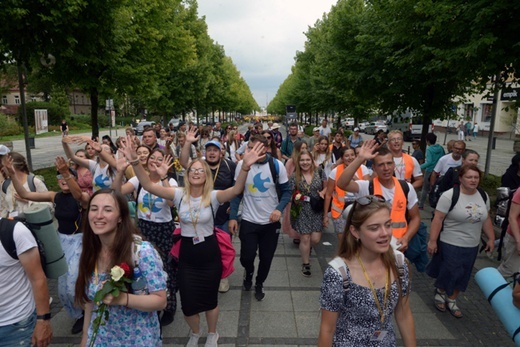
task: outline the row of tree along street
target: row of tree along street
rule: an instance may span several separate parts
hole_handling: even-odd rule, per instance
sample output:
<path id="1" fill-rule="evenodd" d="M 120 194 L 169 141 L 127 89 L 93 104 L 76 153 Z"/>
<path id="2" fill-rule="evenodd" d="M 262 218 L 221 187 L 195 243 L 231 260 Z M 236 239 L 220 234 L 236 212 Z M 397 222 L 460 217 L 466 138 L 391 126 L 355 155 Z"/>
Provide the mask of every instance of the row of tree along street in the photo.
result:
<path id="1" fill-rule="evenodd" d="M 128 112 L 146 110 L 150 113 L 168 117 L 193 112 L 200 114 L 220 112 L 236 112 L 246 114 L 259 108 L 249 88 L 230 58 L 225 55 L 224 48 L 210 39 L 204 17 L 199 19 L 196 0 L 125 0 L 117 1 L 95 0 L 63 0 L 58 2 L 49 0 L 38 0 L 12 1 L 3 1 L 0 13 L 0 68 L 14 66 L 22 70 L 29 85 L 38 86 L 39 91 L 51 96 L 52 91 L 79 89 L 87 93 L 91 100 L 93 135 L 98 136 L 97 119 L 99 106 L 104 107 L 104 99 L 113 99 L 115 106 Z"/>
<path id="2" fill-rule="evenodd" d="M 517 35 L 520 28 L 520 3 L 506 0 L 368 0 L 340 0 L 306 33 L 307 39 L 303 52 L 297 52 L 291 74 L 285 80 L 268 106 L 268 112 L 284 114 L 286 105 L 295 105 L 298 112 L 310 115 L 339 113 L 352 116 L 359 120 L 410 109 L 423 118 L 424 124 L 431 124 L 431 119 L 446 118 L 453 113 L 454 100 L 462 100 L 463 96 L 489 88 L 491 96 L 495 89 L 509 88 L 517 82 L 515 71 L 520 55 L 520 46 Z M 423 139 L 428 127 L 424 126 Z"/>

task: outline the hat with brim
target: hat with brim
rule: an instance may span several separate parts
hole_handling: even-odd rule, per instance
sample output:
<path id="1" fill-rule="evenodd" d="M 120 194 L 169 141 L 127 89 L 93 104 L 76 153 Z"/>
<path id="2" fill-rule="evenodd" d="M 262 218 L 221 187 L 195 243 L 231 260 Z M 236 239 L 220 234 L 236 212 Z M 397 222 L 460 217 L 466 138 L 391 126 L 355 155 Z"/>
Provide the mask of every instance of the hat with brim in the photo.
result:
<path id="1" fill-rule="evenodd" d="M 9 148 L 8 147 L 4 145 L 0 145 L 0 155 L 5 155 L 11 152 Z"/>
<path id="2" fill-rule="evenodd" d="M 212 141 L 208 141 L 205 145 L 205 149 L 206 148 L 209 146 L 215 146 L 220 150 L 222 149 L 221 144 L 220 142 L 215 140 L 210 140 Z"/>
<path id="3" fill-rule="evenodd" d="M 278 123 L 274 123 L 271 127 L 271 129 L 276 129 L 280 128 L 280 125 Z"/>
<path id="4" fill-rule="evenodd" d="M 320 131 L 319 127 L 315 127 L 314 129 L 313 127 L 313 132 Z"/>

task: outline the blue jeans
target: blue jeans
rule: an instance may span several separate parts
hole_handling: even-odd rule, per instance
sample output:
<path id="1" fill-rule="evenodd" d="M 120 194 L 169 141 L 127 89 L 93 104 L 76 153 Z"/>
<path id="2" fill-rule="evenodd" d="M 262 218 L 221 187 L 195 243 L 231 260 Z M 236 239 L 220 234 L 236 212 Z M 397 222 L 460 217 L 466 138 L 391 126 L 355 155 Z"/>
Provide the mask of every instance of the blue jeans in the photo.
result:
<path id="1" fill-rule="evenodd" d="M 36 312 L 35 312 L 29 316 L 29 317 L 18 322 L 10 325 L 0 327 L 0 346 L 31 346 L 31 340 L 33 332 L 35 327 L 36 321 Z"/>

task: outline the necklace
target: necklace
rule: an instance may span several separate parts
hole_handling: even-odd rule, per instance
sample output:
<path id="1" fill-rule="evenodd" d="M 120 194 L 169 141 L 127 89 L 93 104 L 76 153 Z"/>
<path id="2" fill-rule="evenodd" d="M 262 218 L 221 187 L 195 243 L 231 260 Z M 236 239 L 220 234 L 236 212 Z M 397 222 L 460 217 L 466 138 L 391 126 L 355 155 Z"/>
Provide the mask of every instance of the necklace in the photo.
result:
<path id="1" fill-rule="evenodd" d="M 196 234 L 198 234 L 197 231 L 197 226 L 199 219 L 201 211 L 202 203 L 202 197 L 200 197 L 200 200 L 198 210 L 197 208 L 193 208 L 192 210 L 191 203 L 191 196 L 189 200 L 188 198 L 189 210 L 190 216 L 192 224 L 194 228 Z"/>
<path id="2" fill-rule="evenodd" d="M 356 256 L 359 263 L 361 267 L 365 277 L 368 283 L 375 301 L 378 310 L 381 318 L 381 323 L 384 323 L 385 317 L 385 311 L 387 307 L 388 303 L 389 289 L 390 275 L 390 271 L 391 270 L 387 269 L 387 277 L 385 285 L 385 292 L 384 296 L 383 307 L 382 308 L 378 298 L 372 282 L 370 279 L 358 252 Z"/>

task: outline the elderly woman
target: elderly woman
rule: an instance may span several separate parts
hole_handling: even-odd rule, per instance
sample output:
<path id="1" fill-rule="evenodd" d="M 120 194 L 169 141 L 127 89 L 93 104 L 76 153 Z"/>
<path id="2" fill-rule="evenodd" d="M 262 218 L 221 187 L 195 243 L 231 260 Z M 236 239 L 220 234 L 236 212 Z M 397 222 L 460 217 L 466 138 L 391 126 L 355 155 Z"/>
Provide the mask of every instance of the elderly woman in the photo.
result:
<path id="1" fill-rule="evenodd" d="M 493 251 L 495 236 L 489 212 L 490 206 L 489 198 L 485 192 L 478 187 L 482 173 L 475 164 L 468 164 L 461 167 L 459 174 L 460 185 L 445 192 L 440 197 L 431 226 L 430 237 L 427 248 L 429 253 L 433 256 L 426 270 L 428 275 L 436 279 L 434 286 L 436 288 L 434 298 L 435 307 L 443 313 L 447 308 L 454 317 L 461 318 L 463 315 L 456 301 L 458 295 L 466 290 L 471 276 L 471 272 L 477 256 L 481 233 L 483 228 L 488 240 L 485 249 L 487 253 Z"/>
<path id="2" fill-rule="evenodd" d="M 252 165 L 263 157 L 263 145 L 258 143 L 244 156 L 242 168 L 234 186 L 225 190 L 213 190 L 213 183 L 211 171 L 208 165 L 204 160 L 198 159 L 192 160 L 186 171 L 185 188 L 167 187 L 154 183 L 140 164 L 136 154 L 132 147 L 132 139 L 128 136 L 127 144 L 123 145 L 125 157 L 134 168 L 136 175 L 144 190 L 158 197 L 172 201 L 177 208 L 180 220 L 182 241 L 180 245 L 178 283 L 182 307 L 185 319 L 190 327 L 190 339 L 187 346 L 197 346 L 200 335 L 200 313 L 205 312 L 208 328 L 207 347 L 216 346 L 219 336 L 216 330 L 219 312 L 218 303 L 218 291 L 222 270 L 222 264 L 220 260 L 220 251 L 214 231 L 214 215 L 220 204 L 231 200 L 243 191 L 248 171 Z M 153 161 L 152 165 L 164 167 L 171 165 L 171 157 L 161 163 Z M 165 167 L 162 172 L 166 171 Z"/>

